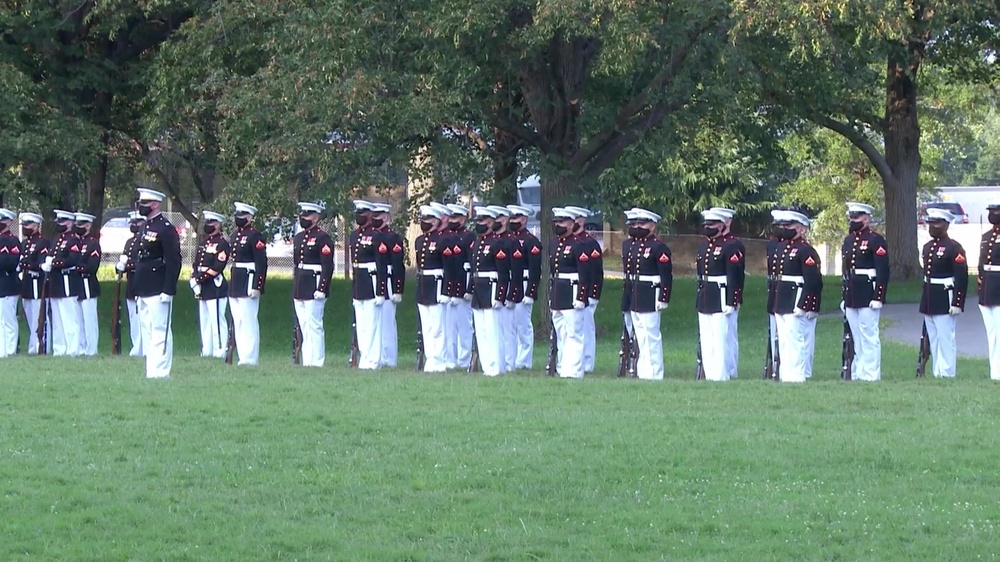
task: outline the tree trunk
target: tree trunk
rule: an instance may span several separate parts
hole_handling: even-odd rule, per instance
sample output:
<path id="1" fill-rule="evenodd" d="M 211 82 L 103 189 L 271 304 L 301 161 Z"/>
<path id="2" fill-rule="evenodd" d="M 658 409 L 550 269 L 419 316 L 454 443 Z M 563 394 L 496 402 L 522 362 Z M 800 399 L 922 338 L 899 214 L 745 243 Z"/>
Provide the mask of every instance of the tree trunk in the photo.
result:
<path id="1" fill-rule="evenodd" d="M 103 212 L 105 204 L 105 198 L 108 169 L 108 156 L 107 151 L 109 139 L 109 133 L 106 131 L 101 134 L 101 152 L 98 157 L 98 161 L 97 166 L 86 182 L 86 206 L 87 212 L 95 216 L 94 226 L 98 232 L 103 224 Z"/>
<path id="2" fill-rule="evenodd" d="M 495 149 L 493 155 L 493 184 L 490 195 L 493 200 L 513 203 L 517 203 L 517 176 L 518 168 L 517 157 L 519 140 L 513 135 L 498 127 L 494 129 L 495 141 Z"/>
<path id="3" fill-rule="evenodd" d="M 920 275 L 919 252 L 916 243 L 917 219 L 917 190 L 921 165 L 921 157 L 919 149 L 920 131 L 917 112 L 917 94 L 916 73 L 919 67 L 919 57 L 913 53 L 909 62 L 890 58 L 887 65 L 886 110 L 886 132 L 884 136 L 884 148 L 886 161 L 892 171 L 892 178 L 883 178 L 886 219 L 886 238 L 890 251 L 890 262 L 892 279 L 910 279 Z"/>
<path id="4" fill-rule="evenodd" d="M 548 302 L 550 271 L 549 253 L 553 238 L 551 223 L 551 217 L 552 201 L 563 198 L 571 192 L 575 183 L 567 174 L 553 171 L 541 179 L 540 201 L 541 205 L 540 228 L 539 236 L 544 253 L 543 257 L 541 277 L 537 302 L 540 310 L 540 319 L 535 332 L 544 339 L 550 336 L 552 327 L 551 320 L 551 311 Z"/>

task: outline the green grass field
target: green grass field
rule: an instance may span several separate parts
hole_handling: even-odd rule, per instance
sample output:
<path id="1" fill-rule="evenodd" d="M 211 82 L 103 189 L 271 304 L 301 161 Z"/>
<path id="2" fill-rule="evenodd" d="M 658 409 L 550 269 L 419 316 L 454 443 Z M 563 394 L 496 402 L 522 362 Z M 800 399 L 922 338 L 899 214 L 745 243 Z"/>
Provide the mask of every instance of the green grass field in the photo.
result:
<path id="1" fill-rule="evenodd" d="M 3 360 L 0 482 L 4 517 L 0 560 L 975 560 L 997 558 L 1000 544 L 997 470 L 1000 406 L 982 360 L 960 359 L 956 381 L 914 380 L 915 348 L 884 342 L 882 384 L 845 383 L 839 380 L 841 322 L 837 314 L 819 320 L 814 379 L 802 386 L 760 381 L 764 347 L 763 280 L 751 279 L 740 321 L 741 379 L 724 385 L 694 382 L 693 281 L 680 278 L 663 323 L 667 382 L 654 383 L 615 379 L 620 319 L 615 307 L 620 286 L 611 284 L 599 310 L 599 373 L 582 381 L 553 380 L 541 374 L 546 344 L 538 344 L 535 372 L 492 378 L 461 373 L 430 375 L 413 372 L 413 301 L 399 308 L 401 369 L 360 373 L 346 368 L 351 316 L 345 283 L 339 282 L 327 307 L 327 368 L 294 368 L 290 361 L 291 309 L 288 281 L 270 281 L 262 310 L 262 365 L 240 369 L 198 356 L 195 308 L 186 285 L 179 293 L 173 318 L 176 354 L 171 381 L 146 381 L 141 360 L 119 357 L 76 359 L 19 357 Z M 825 309 L 833 312 L 839 300 L 837 280 L 828 279 Z M 915 287 L 890 288 L 891 303 L 914 298 Z"/>

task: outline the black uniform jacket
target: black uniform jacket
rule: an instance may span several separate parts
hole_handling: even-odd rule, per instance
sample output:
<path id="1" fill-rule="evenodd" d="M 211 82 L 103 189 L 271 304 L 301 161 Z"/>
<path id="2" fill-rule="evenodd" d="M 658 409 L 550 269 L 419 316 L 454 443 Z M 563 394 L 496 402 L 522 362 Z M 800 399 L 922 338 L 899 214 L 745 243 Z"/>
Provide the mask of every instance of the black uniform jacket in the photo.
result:
<path id="1" fill-rule="evenodd" d="M 243 298 L 248 297 L 251 290 L 256 290 L 263 293 L 266 280 L 268 264 L 266 249 L 267 244 L 262 234 L 251 225 L 247 225 L 232 233 L 229 242 L 233 265 L 230 274 L 229 296 L 233 298 Z"/>
<path id="2" fill-rule="evenodd" d="M 77 293 L 80 300 L 100 297 L 100 285 L 97 274 L 102 258 L 102 252 L 98 236 L 86 236 L 81 239 L 81 255 L 80 262 L 77 267 L 77 284 L 78 282 Z"/>
<path id="3" fill-rule="evenodd" d="M 980 248 L 978 290 L 980 304 L 986 306 L 1000 306 L 1000 227 L 995 226 L 983 235 Z"/>
<path id="4" fill-rule="evenodd" d="M 968 289 L 968 265 L 965 251 L 959 243 L 949 238 L 933 238 L 924 245 L 922 253 L 924 274 L 924 286 L 919 308 L 920 313 L 930 315 L 939 315 L 948 314 L 950 307 L 955 306 L 964 310 L 965 300 Z"/>
<path id="5" fill-rule="evenodd" d="M 77 267 L 82 261 L 82 244 L 78 236 L 71 233 L 61 233 L 52 243 L 50 254 L 53 258 L 50 275 L 49 295 L 54 298 L 75 297 L 79 296 L 80 282 Z"/>
<path id="6" fill-rule="evenodd" d="M 550 281 L 549 304 L 551 310 L 568 310 L 573 308 L 574 301 L 580 301 L 587 305 L 590 288 L 590 255 L 591 248 L 588 241 L 575 234 L 553 240 L 550 246 L 549 257 L 551 277 Z"/>
<path id="7" fill-rule="evenodd" d="M 330 282 L 333 274 L 334 266 L 334 243 L 330 235 L 316 225 L 306 230 L 301 231 L 294 236 L 293 253 L 294 277 L 293 300 L 314 300 L 314 292 L 322 292 L 328 296 Z"/>
<path id="8" fill-rule="evenodd" d="M 451 253 L 447 238 L 443 232 L 433 231 L 417 237 L 414 245 L 417 274 L 416 303 L 424 305 L 437 305 L 439 296 L 448 297 L 447 288 L 453 280 L 454 270 L 444 255 L 446 249 Z M 445 261 L 449 263 L 447 267 Z"/>
<path id="9" fill-rule="evenodd" d="M 141 241 L 135 273 L 135 293 L 137 297 L 151 297 L 161 294 L 176 295 L 181 266 L 181 258 L 179 236 L 177 230 L 162 213 L 148 219 L 141 233 Z"/>
<path id="10" fill-rule="evenodd" d="M 506 291 L 510 281 L 510 263 L 506 244 L 494 232 L 474 238 L 470 251 L 471 255 L 471 281 L 466 292 L 472 294 L 471 304 L 474 309 L 487 309 L 492 308 L 493 301 L 506 301 Z"/>
<path id="11" fill-rule="evenodd" d="M 18 238 L 6 231 L 0 238 L 0 297 L 18 296 L 21 292 L 21 282 L 18 276 L 18 269 L 22 255 L 22 246 Z"/>
<path id="12" fill-rule="evenodd" d="M 777 265 L 775 282 L 776 292 L 773 307 L 769 312 L 775 314 L 786 314 L 793 313 L 796 307 L 807 312 L 820 312 L 822 288 L 823 284 L 818 253 L 811 245 L 799 238 L 785 243 L 775 257 Z"/>
<path id="13" fill-rule="evenodd" d="M 511 256 L 511 283 L 513 295 L 507 298 L 514 302 L 521 302 L 526 297 L 536 300 L 540 281 L 542 262 L 542 245 L 538 238 L 524 228 L 512 235 L 518 244 Z"/>
<path id="14" fill-rule="evenodd" d="M 48 255 L 50 247 L 49 241 L 38 232 L 24 239 L 20 264 L 22 272 L 21 293 L 22 299 L 36 299 L 40 298 L 43 283 L 47 274 L 41 270 L 40 266 Z"/>
<path id="15" fill-rule="evenodd" d="M 389 250 L 387 254 L 388 258 L 388 264 L 389 286 L 391 290 L 391 294 L 403 294 L 405 283 L 405 264 L 404 241 L 401 235 L 387 227 L 383 227 L 382 232 Z"/>
<path id="16" fill-rule="evenodd" d="M 721 313 L 723 306 L 738 307 L 742 302 L 745 279 L 745 253 L 743 244 L 736 238 L 728 234 L 723 236 L 702 241 L 699 246 L 696 261 L 698 288 L 696 299 L 696 310 L 700 313 L 706 314 Z"/>
<path id="17" fill-rule="evenodd" d="M 672 257 L 669 247 L 655 236 L 642 238 L 628 238 L 623 244 L 623 267 L 625 278 L 625 288 L 622 299 L 622 310 L 643 313 L 654 312 L 657 302 L 669 303 L 672 289 Z"/>
<path id="18" fill-rule="evenodd" d="M 352 298 L 356 300 L 371 300 L 379 296 L 388 298 L 389 294 L 389 280 L 388 269 L 390 261 L 389 256 L 390 249 L 383 232 L 373 228 L 366 227 L 352 231 L 349 237 L 350 256 L 352 265 Z"/>
<path id="19" fill-rule="evenodd" d="M 192 266 L 192 276 L 201 287 L 200 300 L 214 300 L 227 297 L 229 293 L 229 287 L 224 272 L 231 256 L 229 243 L 222 234 L 216 233 L 203 239 L 196 250 Z"/>
<path id="20" fill-rule="evenodd" d="M 872 300 L 885 302 L 885 296 L 890 273 L 888 248 L 883 236 L 868 227 L 860 231 L 849 233 L 842 244 L 841 257 L 843 277 L 843 298 L 847 308 L 867 308 Z"/>
<path id="21" fill-rule="evenodd" d="M 131 300 L 135 298 L 135 274 L 141 243 L 141 231 L 140 231 L 127 240 L 124 246 L 122 254 L 127 256 L 128 260 L 125 264 L 126 292 L 126 298 Z"/>

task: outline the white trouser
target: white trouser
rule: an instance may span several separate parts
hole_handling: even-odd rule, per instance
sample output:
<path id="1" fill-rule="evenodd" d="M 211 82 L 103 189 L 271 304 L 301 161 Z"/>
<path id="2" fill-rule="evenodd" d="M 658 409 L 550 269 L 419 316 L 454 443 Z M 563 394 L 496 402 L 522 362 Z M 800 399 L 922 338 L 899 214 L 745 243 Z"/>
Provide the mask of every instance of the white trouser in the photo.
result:
<path id="1" fill-rule="evenodd" d="M 660 330 L 661 312 L 631 312 L 631 328 L 634 332 L 638 353 L 636 364 L 636 377 L 645 380 L 664 380 L 663 365 L 662 336 Z"/>
<path id="2" fill-rule="evenodd" d="M 583 362 L 585 372 L 591 372 L 594 370 L 596 346 L 595 317 L 596 309 L 598 305 L 596 301 L 590 300 L 588 305 L 582 310 L 583 318 L 584 353 Z"/>
<path id="3" fill-rule="evenodd" d="M 473 323 L 473 313 L 470 302 L 460 298 L 458 304 L 451 306 L 448 314 L 449 328 L 446 332 L 448 351 L 447 359 L 449 368 L 458 367 L 464 369 L 468 368 L 471 358 L 474 328 Z"/>
<path id="4" fill-rule="evenodd" d="M 987 337 L 990 368 L 990 378 L 993 380 L 1000 380 L 1000 306 L 987 306 L 979 305 L 984 323 Z"/>
<path id="5" fill-rule="evenodd" d="M 865 381 L 880 381 L 881 346 L 879 334 L 879 325 L 880 311 L 866 307 L 864 308 L 846 308 L 845 312 L 854 342 L 854 358 L 851 370 L 851 379 Z"/>
<path id="6" fill-rule="evenodd" d="M 258 364 L 260 337 L 258 314 L 260 298 L 239 297 L 241 298 L 230 298 L 230 311 L 232 315 L 235 335 L 235 341 L 239 365 L 254 365 Z"/>
<path id="7" fill-rule="evenodd" d="M 381 363 L 382 343 L 382 308 L 391 303 L 387 301 L 380 306 L 376 306 L 374 298 L 366 300 L 352 300 L 355 313 L 355 330 L 357 335 L 359 355 L 358 368 L 371 370 L 378 369 Z"/>
<path id="8" fill-rule="evenodd" d="M 738 322 L 739 312 L 738 306 L 728 317 L 730 339 L 726 350 L 728 354 L 726 362 L 726 367 L 729 378 L 738 378 L 739 352 Z"/>
<path id="9" fill-rule="evenodd" d="M 394 367 L 397 365 L 398 355 L 398 338 L 396 320 L 396 304 L 387 299 L 381 307 L 381 346 L 382 346 L 380 362 L 381 366 Z"/>
<path id="10" fill-rule="evenodd" d="M 15 355 L 17 350 L 18 333 L 19 329 L 17 317 L 17 305 L 18 295 L 4 297 L 0 297 L 0 357 L 4 357 Z"/>
<path id="11" fill-rule="evenodd" d="M 81 314 L 81 322 L 80 355 L 94 356 L 97 355 L 99 336 L 98 313 L 98 299 L 95 297 L 78 301 Z"/>
<path id="12" fill-rule="evenodd" d="M 129 330 L 131 342 L 131 349 L 128 356 L 145 356 L 145 341 L 149 338 L 143 337 L 143 332 L 142 325 L 137 308 L 137 304 L 135 299 L 128 299 L 126 303 L 128 314 Z"/>
<path id="13" fill-rule="evenodd" d="M 146 378 L 168 378 L 171 372 L 173 352 L 172 321 L 172 299 L 168 302 L 161 302 L 159 295 L 148 297 L 138 297 L 137 304 L 142 330 L 145 349 Z"/>
<path id="14" fill-rule="evenodd" d="M 780 351 L 777 346 L 778 342 L 775 314 L 769 314 L 768 319 L 770 330 L 770 338 L 769 345 L 771 349 L 772 359 L 777 357 L 780 361 Z"/>
<path id="15" fill-rule="evenodd" d="M 418 312 L 420 316 L 423 346 L 425 357 L 424 372 L 443 372 L 447 370 L 445 338 L 445 323 L 447 310 L 450 306 L 446 304 L 424 305 L 418 303 Z"/>
<path id="16" fill-rule="evenodd" d="M 75 356 L 79 354 L 81 341 L 79 321 L 81 315 L 78 301 L 76 297 L 49 298 L 51 310 L 52 356 Z"/>
<path id="17" fill-rule="evenodd" d="M 502 357 L 504 368 L 504 372 L 510 372 L 516 369 L 517 354 L 518 342 L 515 327 L 515 308 L 504 306 L 498 309 L 501 334 L 499 340 L 502 350 Z"/>
<path id="18" fill-rule="evenodd" d="M 736 369 L 729 363 L 734 359 L 731 350 L 733 339 L 731 316 L 736 313 L 727 315 L 720 312 L 711 314 L 698 313 L 699 334 L 701 346 L 702 366 L 704 370 L 706 380 L 713 381 L 728 381 L 731 377 L 731 373 Z"/>
<path id="19" fill-rule="evenodd" d="M 479 353 L 479 361 L 483 374 L 487 376 L 496 376 L 505 372 L 501 330 L 500 309 L 473 309 L 476 345 Z"/>
<path id="20" fill-rule="evenodd" d="M 946 314 L 944 315 L 924 315 L 933 363 L 933 377 L 955 377 L 957 348 L 955 330 L 957 317 Z"/>
<path id="21" fill-rule="evenodd" d="M 28 328 L 28 343 L 27 348 L 28 354 L 38 354 L 38 339 L 37 335 L 38 321 L 41 301 L 38 299 L 22 299 L 22 307 L 24 311 Z M 46 352 L 51 352 L 52 338 L 51 322 L 46 322 Z"/>
<path id="22" fill-rule="evenodd" d="M 791 313 L 775 315 L 776 331 L 778 335 L 780 360 L 779 371 L 779 377 L 782 382 L 804 382 L 810 373 L 813 354 L 811 347 L 814 341 L 816 319 L 809 320 L 804 316 L 796 316 Z"/>
<path id="23" fill-rule="evenodd" d="M 293 299 L 293 305 L 302 335 L 301 348 L 301 366 L 308 367 L 323 367 L 325 359 L 325 347 L 324 314 L 326 299 L 320 300 L 303 300 Z"/>
<path id="24" fill-rule="evenodd" d="M 199 318 L 201 342 L 201 357 L 224 358 L 228 341 L 228 325 L 225 314 L 228 302 L 227 297 L 218 299 L 198 300 Z"/>
<path id="25" fill-rule="evenodd" d="M 584 311 L 575 309 L 552 310 L 552 321 L 557 337 L 557 363 L 556 370 L 561 378 L 583 378 L 584 374 Z"/>
<path id="26" fill-rule="evenodd" d="M 531 369 L 534 349 L 534 333 L 532 321 L 532 312 L 533 304 L 526 304 L 522 302 L 516 304 L 514 311 L 514 327 L 516 338 L 516 355 L 515 368 L 520 369 Z"/>

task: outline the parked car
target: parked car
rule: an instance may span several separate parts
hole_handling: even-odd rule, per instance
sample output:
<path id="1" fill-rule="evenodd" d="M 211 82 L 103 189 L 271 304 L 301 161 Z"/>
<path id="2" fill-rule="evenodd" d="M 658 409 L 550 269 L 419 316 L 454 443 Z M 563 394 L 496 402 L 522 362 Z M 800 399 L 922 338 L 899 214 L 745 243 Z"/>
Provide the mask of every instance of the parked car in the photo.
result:
<path id="1" fill-rule="evenodd" d="M 128 218 L 113 218 L 104 223 L 100 231 L 100 242 L 102 253 L 121 253 L 124 249 L 127 240 L 132 237 Z"/>
<path id="2" fill-rule="evenodd" d="M 933 208 L 942 209 L 947 211 L 958 217 L 957 223 L 969 224 L 969 216 L 965 211 L 961 204 L 954 202 L 933 202 L 931 203 L 925 203 L 921 205 L 918 215 L 918 224 L 925 224 L 926 220 L 926 212 L 928 208 Z"/>

